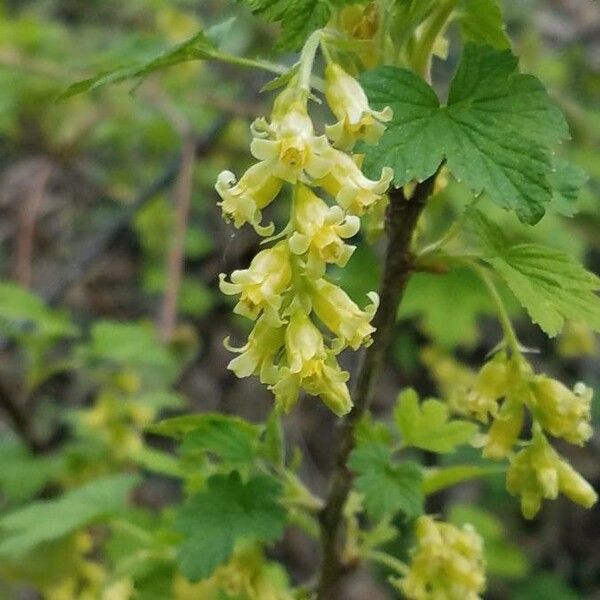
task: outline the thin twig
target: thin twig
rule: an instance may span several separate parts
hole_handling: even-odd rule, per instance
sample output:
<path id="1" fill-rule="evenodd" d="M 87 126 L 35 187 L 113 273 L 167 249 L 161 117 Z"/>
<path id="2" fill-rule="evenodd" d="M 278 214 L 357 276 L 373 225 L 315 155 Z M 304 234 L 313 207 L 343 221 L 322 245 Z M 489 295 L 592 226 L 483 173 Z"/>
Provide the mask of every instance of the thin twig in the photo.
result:
<path id="1" fill-rule="evenodd" d="M 412 197 L 408 200 L 401 188 L 390 193 L 390 202 L 386 216 L 386 228 L 388 239 L 383 275 L 380 286 L 380 306 L 373 320 L 376 331 L 373 337 L 373 343 L 363 355 L 353 396 L 354 408 L 341 424 L 336 455 L 336 462 L 325 506 L 320 516 L 322 553 L 321 572 L 317 600 L 332 598 L 333 588 L 346 571 L 353 567 L 344 563 L 343 551 L 344 537 L 343 509 L 352 486 L 352 474 L 346 464 L 355 444 L 355 428 L 369 407 L 376 382 L 383 368 L 387 351 L 392 341 L 397 312 L 405 287 L 414 267 L 410 247 L 417 222 L 434 187 L 437 173 L 417 186 Z"/>
<path id="2" fill-rule="evenodd" d="M 174 229 L 167 261 L 167 277 L 159 324 L 159 332 L 162 342 L 168 342 L 172 337 L 175 329 L 177 312 L 177 303 L 183 275 L 185 252 L 185 243 L 192 192 L 193 180 L 193 170 L 195 155 L 195 140 L 190 134 L 185 140 L 183 145 L 180 171 L 176 182 L 175 199 L 176 208 Z"/>
<path id="3" fill-rule="evenodd" d="M 16 281 L 23 286 L 30 287 L 32 278 L 32 261 L 36 222 L 45 194 L 48 181 L 52 170 L 50 162 L 43 158 L 32 180 L 27 198 L 22 203 L 19 228 L 17 240 L 14 273 Z"/>
<path id="4" fill-rule="evenodd" d="M 103 258 L 107 250 L 122 237 L 129 227 L 132 220 L 141 207 L 172 184 L 180 171 L 180 156 L 176 156 L 166 167 L 161 175 L 135 197 L 113 222 L 91 239 L 79 253 L 77 257 L 70 265 L 64 276 L 50 289 L 45 291 L 44 296 L 51 305 L 59 304 L 71 287 L 83 278 L 88 271 Z M 219 138 L 222 131 L 231 120 L 231 116 L 222 116 L 217 119 L 205 135 L 198 139 L 195 148 L 195 157 L 199 158 L 207 155 L 213 149 Z"/>

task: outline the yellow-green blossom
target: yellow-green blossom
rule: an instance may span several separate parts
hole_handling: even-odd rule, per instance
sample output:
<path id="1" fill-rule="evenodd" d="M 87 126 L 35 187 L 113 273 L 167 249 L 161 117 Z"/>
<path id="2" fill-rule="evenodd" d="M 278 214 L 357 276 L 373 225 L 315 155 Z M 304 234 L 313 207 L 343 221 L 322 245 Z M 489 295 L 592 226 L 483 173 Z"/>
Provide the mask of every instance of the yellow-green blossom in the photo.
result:
<path id="1" fill-rule="evenodd" d="M 451 524 L 436 521 L 431 516 L 422 516 L 417 521 L 415 530 L 416 538 L 416 547 L 412 550 L 410 567 L 406 576 L 394 582 L 401 592 L 410 600 L 479 600 L 485 588 L 485 569 L 482 540 L 470 524 L 459 528 Z"/>
<path id="2" fill-rule="evenodd" d="M 306 267 L 308 276 L 319 277 L 323 275 L 326 263 L 332 263 L 342 267 L 346 264 L 356 247 L 344 243 L 344 239 L 354 236 L 359 230 L 361 224 L 357 216 L 346 216 L 339 206 L 330 207 L 313 193 L 309 188 L 303 185 L 299 185 L 295 194 L 294 219 L 294 231 L 289 240 L 289 245 L 292 252 L 297 255 L 307 255 Z"/>
<path id="3" fill-rule="evenodd" d="M 325 136 L 315 136 L 312 121 L 307 113 L 306 101 L 296 100 L 289 107 L 281 119 L 266 126 L 264 120 L 261 126 L 255 122 L 254 132 L 264 131 L 265 137 L 254 137 L 251 146 L 251 152 L 254 157 L 268 165 L 273 175 L 290 183 L 296 183 L 304 172 L 310 179 L 317 179 L 325 176 L 332 166 L 330 156 L 333 150 Z"/>
<path id="4" fill-rule="evenodd" d="M 362 345 L 368 346 L 372 341 L 371 335 L 376 329 L 370 324 L 379 304 L 379 296 L 374 292 L 370 292 L 368 296 L 372 303 L 362 311 L 341 288 L 323 279 L 315 281 L 312 297 L 314 311 L 321 321 L 336 335 L 343 346 L 349 346 L 356 351 Z"/>
<path id="5" fill-rule="evenodd" d="M 488 432 L 483 452 L 483 457 L 497 460 L 505 458 L 511 453 L 514 446 L 518 440 L 523 426 L 525 414 L 524 406 L 521 401 L 513 397 L 509 397 L 503 404 L 501 408 L 495 416 L 494 420 Z"/>
<path id="6" fill-rule="evenodd" d="M 577 384 L 572 392 L 560 382 L 544 375 L 536 376 L 531 386 L 535 403 L 535 413 L 536 417 L 544 429 L 553 436 L 562 438 L 573 444 L 582 445 L 592 436 L 593 431 L 590 424 L 591 414 L 591 402 L 594 391 L 582 384 Z"/>
<path id="7" fill-rule="evenodd" d="M 381 111 L 375 111 L 370 108 L 367 97 L 360 83 L 335 63 L 329 63 L 326 69 L 325 78 L 325 93 L 327 101 L 332 111 L 338 120 L 336 124 L 327 126 L 326 131 L 328 136 L 338 148 L 350 151 L 357 141 L 363 139 L 370 144 L 376 144 L 386 128 L 383 123 L 390 121 L 393 115 L 392 111 L 388 106 Z"/>
<path id="8" fill-rule="evenodd" d="M 483 423 L 487 423 L 490 415 L 494 416 L 498 410 L 498 402 L 507 392 L 511 383 L 511 367 L 501 356 L 486 363 L 479 372 L 470 390 L 460 390 L 451 395 L 450 402 L 451 409 L 460 414 L 473 417 Z"/>
<path id="9" fill-rule="evenodd" d="M 521 497 L 521 507 L 523 515 L 529 519 L 533 518 L 539 510 L 543 499 L 556 499 L 560 491 L 575 502 L 589 509 L 597 500 L 597 494 L 589 483 L 566 461 L 560 457 L 550 444 L 539 428 L 534 426 L 534 433 L 532 441 L 512 459 L 507 475 L 507 488 L 510 493 Z"/>
<path id="10" fill-rule="evenodd" d="M 226 220 L 232 221 L 235 227 L 239 228 L 246 223 L 250 223 L 260 235 L 272 235 L 275 225 L 261 226 L 262 216 L 262 210 L 271 203 L 281 190 L 282 181 L 274 176 L 272 167 L 268 164 L 263 162 L 251 166 L 237 183 L 233 172 L 225 170 L 219 174 L 215 188 L 223 200 L 219 205 Z"/>
<path id="11" fill-rule="evenodd" d="M 332 150 L 330 168 L 326 174 L 315 183 L 329 193 L 344 210 L 351 214 L 362 215 L 379 201 L 388 188 L 393 176 L 393 171 L 388 167 L 384 167 L 379 180 L 371 180 L 365 176 L 353 158 L 344 152 Z"/>
<path id="12" fill-rule="evenodd" d="M 297 310 L 290 316 L 285 335 L 285 365 L 280 368 L 277 381 L 270 388 L 274 393 L 278 403 L 285 411 L 290 410 L 297 400 L 301 388 L 310 394 L 321 398 L 333 412 L 340 415 L 348 413 L 352 404 L 346 384 L 349 375 L 340 368 L 331 351 L 325 347 L 323 336 L 303 310 Z"/>
<path id="13" fill-rule="evenodd" d="M 291 280 L 291 266 L 289 260 L 289 251 L 286 242 L 280 242 L 274 246 L 258 253 L 251 262 L 249 269 L 235 271 L 230 275 L 231 282 L 225 281 L 225 275 L 221 274 L 220 279 L 220 288 L 223 293 L 230 295 L 240 295 L 240 299 L 234 309 L 235 313 L 255 320 L 263 311 L 268 321 L 276 327 L 282 322 L 278 313 L 282 302 L 282 294 L 287 288 Z"/>
<path id="14" fill-rule="evenodd" d="M 283 345 L 285 329 L 281 327 L 273 327 L 265 316 L 259 318 L 249 336 L 246 344 L 240 348 L 235 348 L 229 345 L 229 337 L 225 341 L 225 345 L 229 350 L 240 354 L 239 356 L 231 360 L 227 367 L 238 377 L 242 378 L 254 375 L 260 375 L 261 382 L 265 383 L 270 382 L 273 377 L 274 368 L 273 361 L 275 356 Z"/>

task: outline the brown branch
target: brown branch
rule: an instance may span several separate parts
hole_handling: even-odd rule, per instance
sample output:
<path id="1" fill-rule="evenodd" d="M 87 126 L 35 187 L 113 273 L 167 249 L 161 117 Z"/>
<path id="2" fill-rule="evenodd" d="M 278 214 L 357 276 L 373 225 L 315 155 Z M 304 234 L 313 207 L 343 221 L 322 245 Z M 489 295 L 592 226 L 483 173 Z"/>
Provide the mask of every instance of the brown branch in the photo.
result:
<path id="1" fill-rule="evenodd" d="M 42 160 L 33 176 L 27 197 L 22 204 L 16 248 L 14 275 L 18 283 L 26 287 L 31 286 L 33 249 L 36 223 L 45 194 L 48 181 L 52 170 L 50 162 L 46 159 Z"/>
<path id="2" fill-rule="evenodd" d="M 183 146 L 180 171 L 176 183 L 175 197 L 176 211 L 175 227 L 167 260 L 167 279 L 159 323 L 159 333 L 162 341 L 167 342 L 172 338 L 176 324 L 177 308 L 177 303 L 183 275 L 185 254 L 185 243 L 192 192 L 193 178 L 193 171 L 196 145 L 193 136 L 188 135 Z"/>
<path id="3" fill-rule="evenodd" d="M 317 600 L 331 600 L 334 587 L 342 576 L 354 566 L 346 564 L 343 556 L 344 530 L 343 509 L 351 489 L 353 476 L 346 463 L 355 445 L 355 428 L 369 407 L 373 394 L 375 384 L 383 368 L 387 352 L 392 340 L 397 312 L 408 280 L 414 268 L 410 246 L 418 220 L 433 189 L 437 173 L 417 186 L 412 197 L 407 199 L 402 189 L 394 190 L 390 193 L 390 202 L 386 215 L 386 229 L 388 240 L 382 279 L 380 285 L 380 306 L 372 322 L 376 329 L 372 344 L 363 355 L 353 396 L 354 406 L 349 415 L 341 422 L 336 457 L 336 462 L 326 502 L 320 516 L 322 555 L 321 572 Z"/>

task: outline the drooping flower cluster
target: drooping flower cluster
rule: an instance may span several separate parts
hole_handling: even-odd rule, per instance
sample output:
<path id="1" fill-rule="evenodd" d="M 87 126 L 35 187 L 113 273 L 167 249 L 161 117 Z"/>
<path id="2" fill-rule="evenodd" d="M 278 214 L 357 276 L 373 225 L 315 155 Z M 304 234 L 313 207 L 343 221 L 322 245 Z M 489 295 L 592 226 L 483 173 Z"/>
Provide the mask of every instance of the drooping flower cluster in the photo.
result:
<path id="1" fill-rule="evenodd" d="M 470 525 L 466 525 L 460 528 L 448 523 L 439 522 L 428 516 L 422 516 L 417 521 L 415 529 L 416 545 L 412 552 L 410 567 L 405 577 L 393 582 L 408 600 L 478 600 L 485 587 L 485 567 L 483 555 L 483 540 Z"/>
<path id="2" fill-rule="evenodd" d="M 554 450 L 548 440 L 547 435 L 581 446 L 592 436 L 593 431 L 590 425 L 592 390 L 579 382 L 572 391 L 558 381 L 543 374 L 536 374 L 528 363 L 521 355 L 510 358 L 502 351 L 484 365 L 467 388 L 454 390 L 449 399 L 450 405 L 456 412 L 473 417 L 483 423 L 492 423 L 482 441 L 484 457 L 496 460 L 509 458 L 510 464 L 507 476 L 507 489 L 513 494 L 521 497 L 522 512 L 526 518 L 533 518 L 540 509 L 542 499 L 555 499 L 560 491 L 576 502 L 588 508 L 596 502 L 597 496 L 591 485 Z M 515 454 L 513 449 L 519 444 L 527 411 L 533 420 L 533 438 Z"/>
<path id="3" fill-rule="evenodd" d="M 347 413 L 352 405 L 346 382 L 349 376 L 339 365 L 336 357 L 346 346 L 356 350 L 371 343 L 372 321 L 378 302 L 377 293 L 369 294 L 370 304 L 363 310 L 338 286 L 325 277 L 327 265 L 345 266 L 355 249 L 348 241 L 359 232 L 361 216 L 381 202 L 392 178 L 392 170 L 385 168 L 378 181 L 368 179 L 362 172 L 355 157 L 349 153 L 357 140 L 377 141 L 391 115 L 390 109 L 377 112 L 370 109 L 366 96 L 359 83 L 336 64 L 327 66 L 325 96 L 338 122 L 326 128 L 327 135 L 317 135 L 308 112 L 308 90 L 296 76 L 275 99 L 271 120 L 260 118 L 253 123 L 251 153 L 259 161 L 238 180 L 229 170 L 220 174 L 216 185 L 224 218 L 238 228 L 249 222 L 261 236 L 271 236 L 275 230 L 273 223 L 264 224 L 262 211 L 277 197 L 284 186 L 292 187 L 292 205 L 288 224 L 274 239 L 273 245 L 260 251 L 247 269 L 234 271 L 228 279 L 221 274 L 220 287 L 225 294 L 239 296 L 234 312 L 256 322 L 247 342 L 242 348 L 228 348 L 240 354 L 228 366 L 239 377 L 258 375 L 274 394 L 278 406 L 287 411 L 294 405 L 301 390 L 321 398 L 338 416 Z M 332 334 L 328 340 L 315 322 L 315 317 Z M 314 191 L 319 188 L 335 202 L 331 204 Z"/>

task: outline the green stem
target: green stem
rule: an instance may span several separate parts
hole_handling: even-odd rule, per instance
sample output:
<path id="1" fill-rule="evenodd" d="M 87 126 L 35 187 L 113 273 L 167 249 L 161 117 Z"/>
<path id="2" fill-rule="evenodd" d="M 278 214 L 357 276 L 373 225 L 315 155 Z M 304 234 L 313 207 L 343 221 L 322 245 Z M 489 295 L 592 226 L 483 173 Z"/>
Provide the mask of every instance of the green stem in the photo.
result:
<path id="1" fill-rule="evenodd" d="M 423 26 L 423 32 L 418 42 L 416 52 L 413 61 L 413 67 L 417 73 L 421 75 L 427 82 L 431 82 L 431 61 L 434 48 L 437 39 L 444 30 L 452 13 L 456 6 L 458 0 L 444 0 L 434 13 Z"/>
<path id="2" fill-rule="evenodd" d="M 311 91 L 311 77 L 316 54 L 320 45 L 323 34 L 322 30 L 317 30 L 310 35 L 303 47 L 300 58 L 300 64 L 298 76 L 298 87 L 300 91 L 308 95 Z"/>
<path id="3" fill-rule="evenodd" d="M 407 565 L 398 559 L 384 552 L 375 550 L 368 550 L 365 554 L 366 559 L 386 566 L 400 575 L 405 575 L 408 573 L 409 569 Z"/>
<path id="4" fill-rule="evenodd" d="M 522 358 L 521 346 L 517 337 L 507 310 L 495 284 L 492 279 L 487 269 L 472 260 L 464 261 L 471 267 L 484 283 L 488 291 L 496 306 L 500 323 L 503 331 L 506 343 L 515 358 L 519 359 Z"/>

